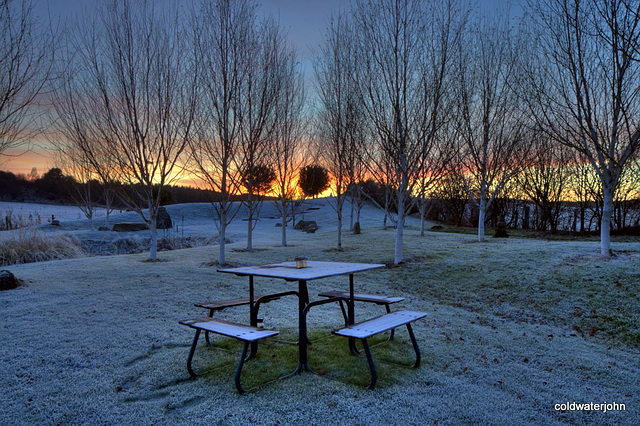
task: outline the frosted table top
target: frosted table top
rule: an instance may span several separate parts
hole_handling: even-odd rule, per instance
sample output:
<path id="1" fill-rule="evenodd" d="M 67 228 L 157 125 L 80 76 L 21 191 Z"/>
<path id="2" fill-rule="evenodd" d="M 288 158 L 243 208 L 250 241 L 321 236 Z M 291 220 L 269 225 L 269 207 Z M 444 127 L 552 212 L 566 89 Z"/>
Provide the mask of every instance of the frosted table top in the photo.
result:
<path id="1" fill-rule="evenodd" d="M 291 281 L 300 280 L 310 280 L 340 275 L 350 274 L 375 269 L 384 268 L 385 264 L 346 263 L 340 262 L 307 261 L 307 267 L 303 268 L 296 268 L 296 262 L 285 262 L 276 264 L 220 269 L 217 272 L 230 273 L 240 276 L 254 276 L 274 278 L 279 278 Z"/>

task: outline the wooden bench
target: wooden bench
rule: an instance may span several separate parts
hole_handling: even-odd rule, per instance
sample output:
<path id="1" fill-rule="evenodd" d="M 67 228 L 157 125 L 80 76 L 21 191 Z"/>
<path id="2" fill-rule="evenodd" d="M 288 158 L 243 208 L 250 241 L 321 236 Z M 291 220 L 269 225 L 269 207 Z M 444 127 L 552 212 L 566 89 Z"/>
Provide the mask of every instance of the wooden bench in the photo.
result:
<path id="1" fill-rule="evenodd" d="M 360 339 L 364 349 L 371 372 L 371 380 L 368 389 L 374 389 L 377 379 L 377 374 L 367 339 L 372 336 L 395 328 L 404 325 L 406 325 L 412 344 L 416 354 L 416 360 L 412 367 L 416 368 L 420 365 L 421 355 L 410 323 L 422 318 L 428 314 L 422 312 L 408 311 L 397 311 L 347 327 L 333 331 L 333 334 L 345 337 Z"/>
<path id="2" fill-rule="evenodd" d="M 391 304 L 403 301 L 405 297 L 392 297 L 368 294 L 362 294 L 354 293 L 354 301 L 369 303 L 374 303 L 378 305 L 384 305 L 387 313 L 391 313 L 390 304 Z M 330 291 L 321 293 L 317 296 L 330 298 L 339 297 L 348 299 L 350 296 L 349 292 L 339 291 Z M 342 301 L 339 301 L 346 326 L 348 323 L 347 318 L 347 314 Z M 392 329 L 388 340 L 392 340 L 394 336 L 394 329 Z"/>
<path id="3" fill-rule="evenodd" d="M 244 297 L 242 298 L 223 300 L 194 304 L 194 306 L 210 310 L 208 315 L 211 319 L 215 311 L 221 311 L 227 308 L 246 305 L 250 305 L 250 297 Z M 257 320 L 257 316 L 259 308 L 262 303 L 267 303 L 279 299 L 284 296 L 291 295 L 298 295 L 297 291 L 289 291 L 285 292 L 261 296 L 254 296 L 255 308 L 252 317 L 252 321 Z M 210 345 L 209 336 L 209 332 L 205 331 L 205 338 L 208 345 Z"/>
<path id="4" fill-rule="evenodd" d="M 227 308 L 246 305 L 250 305 L 250 300 L 249 296 L 244 298 L 231 299 L 201 303 L 197 303 L 193 306 L 204 308 L 209 310 L 209 317 L 213 317 L 214 311 L 221 311 Z M 207 330 L 205 333 L 206 344 L 210 346 L 209 333 Z"/>
<path id="5" fill-rule="evenodd" d="M 250 304 L 250 298 L 246 297 L 242 298 L 223 300 L 203 303 L 199 303 L 193 304 L 197 307 L 205 308 L 209 310 L 210 317 L 212 316 L 214 311 L 222 310 L 226 308 L 238 306 L 246 305 Z"/>
<path id="6" fill-rule="evenodd" d="M 190 375 L 193 379 L 198 376 L 193 370 L 191 365 L 199 337 L 202 331 L 211 332 L 240 340 L 244 342 L 243 348 L 239 360 L 234 379 L 236 387 L 240 394 L 244 393 L 240 380 L 242 370 L 249 347 L 251 344 L 263 339 L 277 335 L 279 331 L 266 330 L 259 328 L 212 318 L 208 317 L 199 318 L 180 321 L 178 322 L 196 330 L 195 336 L 190 351 L 187 362 L 187 368 Z"/>

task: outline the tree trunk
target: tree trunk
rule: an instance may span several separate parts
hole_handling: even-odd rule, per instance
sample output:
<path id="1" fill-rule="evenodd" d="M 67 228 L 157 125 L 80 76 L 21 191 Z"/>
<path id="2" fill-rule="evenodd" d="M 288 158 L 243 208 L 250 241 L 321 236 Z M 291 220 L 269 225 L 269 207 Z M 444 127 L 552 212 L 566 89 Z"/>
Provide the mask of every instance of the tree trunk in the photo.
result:
<path id="1" fill-rule="evenodd" d="M 607 256 L 611 255 L 610 242 L 611 219 L 613 210 L 613 194 L 615 187 L 608 182 L 603 182 L 603 206 L 601 222 L 601 254 Z"/>
<path id="2" fill-rule="evenodd" d="M 354 219 L 354 197 L 351 197 L 350 202 L 350 224 L 349 231 L 351 232 L 353 231 Z"/>
<path id="3" fill-rule="evenodd" d="M 486 204 L 486 200 L 482 196 L 480 200 L 478 223 L 478 242 L 485 242 L 485 226 Z"/>
<path id="4" fill-rule="evenodd" d="M 337 211 L 337 221 L 338 219 L 337 227 L 337 233 L 338 231 L 337 240 L 337 248 L 340 249 L 342 248 L 342 205 L 343 204 L 339 203 Z"/>
<path id="5" fill-rule="evenodd" d="M 292 223 L 292 227 L 295 227 L 296 223 L 296 216 L 295 211 L 296 209 L 295 202 L 292 202 L 291 205 Z"/>
<path id="6" fill-rule="evenodd" d="M 249 193 L 247 201 L 248 216 L 247 223 L 248 226 L 247 231 L 247 250 L 250 251 L 252 250 L 252 239 L 253 217 L 253 209 L 254 211 L 253 201 L 250 193 Z"/>
<path id="7" fill-rule="evenodd" d="M 152 213 L 150 219 L 150 229 L 149 227 L 150 232 L 151 242 L 149 256 L 149 260 L 157 260 L 157 228 L 156 213 Z"/>
<path id="8" fill-rule="evenodd" d="M 420 236 L 425 236 L 425 217 L 426 203 L 423 199 L 420 204 L 420 209 L 419 207 L 420 213 L 421 223 L 420 232 Z"/>
<path id="9" fill-rule="evenodd" d="M 111 209 L 111 192 L 109 189 L 105 189 L 105 194 L 106 214 L 106 221 L 105 226 L 109 226 L 110 215 Z"/>
<path id="10" fill-rule="evenodd" d="M 398 211 L 395 243 L 394 262 L 397 265 L 402 262 L 403 255 L 402 251 L 403 247 L 403 236 L 405 213 L 404 198 L 404 194 L 402 190 L 398 194 Z"/>
<path id="11" fill-rule="evenodd" d="M 226 204 L 221 210 L 220 215 L 219 244 L 219 266 L 223 266 L 226 264 L 225 251 L 226 229 Z"/>
<path id="12" fill-rule="evenodd" d="M 385 215 L 383 221 L 383 229 L 386 230 L 387 228 L 387 218 L 389 214 L 389 199 L 388 201 L 389 196 L 387 191 L 385 189 Z"/>
<path id="13" fill-rule="evenodd" d="M 282 226 L 281 245 L 282 247 L 286 247 L 287 246 L 286 229 L 286 214 L 282 214 Z"/>

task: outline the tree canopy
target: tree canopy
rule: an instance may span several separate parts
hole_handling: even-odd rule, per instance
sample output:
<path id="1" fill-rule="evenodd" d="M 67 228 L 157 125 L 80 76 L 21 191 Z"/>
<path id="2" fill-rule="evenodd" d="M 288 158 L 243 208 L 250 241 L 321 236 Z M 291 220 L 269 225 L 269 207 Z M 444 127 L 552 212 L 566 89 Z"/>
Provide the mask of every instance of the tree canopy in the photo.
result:
<path id="1" fill-rule="evenodd" d="M 314 197 L 320 194 L 327 189 L 328 189 L 330 184 L 328 172 L 324 167 L 317 165 L 309 165 L 304 167 L 300 171 L 299 186 L 303 193 L 307 197 Z"/>

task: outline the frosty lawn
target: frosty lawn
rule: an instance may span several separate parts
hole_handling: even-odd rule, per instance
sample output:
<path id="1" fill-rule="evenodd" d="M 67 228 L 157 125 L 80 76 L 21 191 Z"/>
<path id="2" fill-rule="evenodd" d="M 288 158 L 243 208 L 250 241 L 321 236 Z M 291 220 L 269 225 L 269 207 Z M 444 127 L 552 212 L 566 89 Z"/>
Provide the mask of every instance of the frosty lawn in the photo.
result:
<path id="1" fill-rule="evenodd" d="M 177 321 L 204 313 L 192 303 L 244 296 L 248 280 L 217 273 L 211 263 L 216 257 L 217 245 L 160 253 L 161 262 L 145 262 L 146 254 L 75 259 L 8 267 L 28 286 L 0 293 L 0 384 L 2 388 L 0 424 L 114 423 L 125 424 L 300 423 L 481 424 L 576 424 L 640 424 L 639 352 L 640 348 L 640 264 L 637 242 L 613 242 L 617 256 L 606 260 L 598 254 L 599 242 L 510 239 L 477 243 L 474 236 L 431 232 L 419 238 L 416 223 L 410 223 L 405 239 L 405 265 L 364 273 L 356 278 L 356 291 L 406 296 L 400 307 L 428 312 L 428 317 L 414 326 L 423 357 L 418 371 L 394 364 L 412 362 L 406 332 L 399 331 L 397 344 L 377 346 L 373 351 L 378 363 L 380 377 L 375 391 L 364 390 L 358 380 L 366 380 L 366 359 L 351 357 L 343 340 L 329 334 L 343 320 L 338 306 L 326 305 L 313 310 L 308 318 L 313 342 L 309 362 L 325 376 L 307 374 L 267 384 L 270 379 L 295 368 L 296 346 L 273 342 L 266 343 L 257 361 L 247 363 L 245 377 L 259 390 L 240 397 L 233 389 L 232 374 L 239 348 L 217 337 L 214 350 L 200 346 L 193 363 L 203 375 L 192 382 L 184 366 L 193 333 Z M 256 252 L 245 252 L 241 236 L 229 245 L 228 261 L 235 266 L 289 261 L 301 254 L 315 260 L 378 263 L 391 263 L 395 230 L 381 230 L 377 215 L 363 219 L 363 235 L 344 235 L 344 251 L 334 251 L 335 233 L 329 225 L 312 235 L 290 230 L 292 247 L 280 248 L 278 229 L 271 225 L 257 231 Z M 266 326 L 283 331 L 281 340 L 295 340 L 297 320 L 296 298 L 284 298 L 261 307 Z M 554 404 L 575 403 L 624 403 L 626 412 L 555 412 Z M 320 292 L 345 287 L 344 276 L 308 283 L 312 299 Z M 266 293 L 285 291 L 283 280 L 257 279 L 255 291 Z M 218 314 L 232 321 L 247 322 L 248 311 L 243 306 Z M 356 320 L 381 314 L 382 307 L 358 304 Z M 329 219 L 329 206 L 316 213 Z"/>

